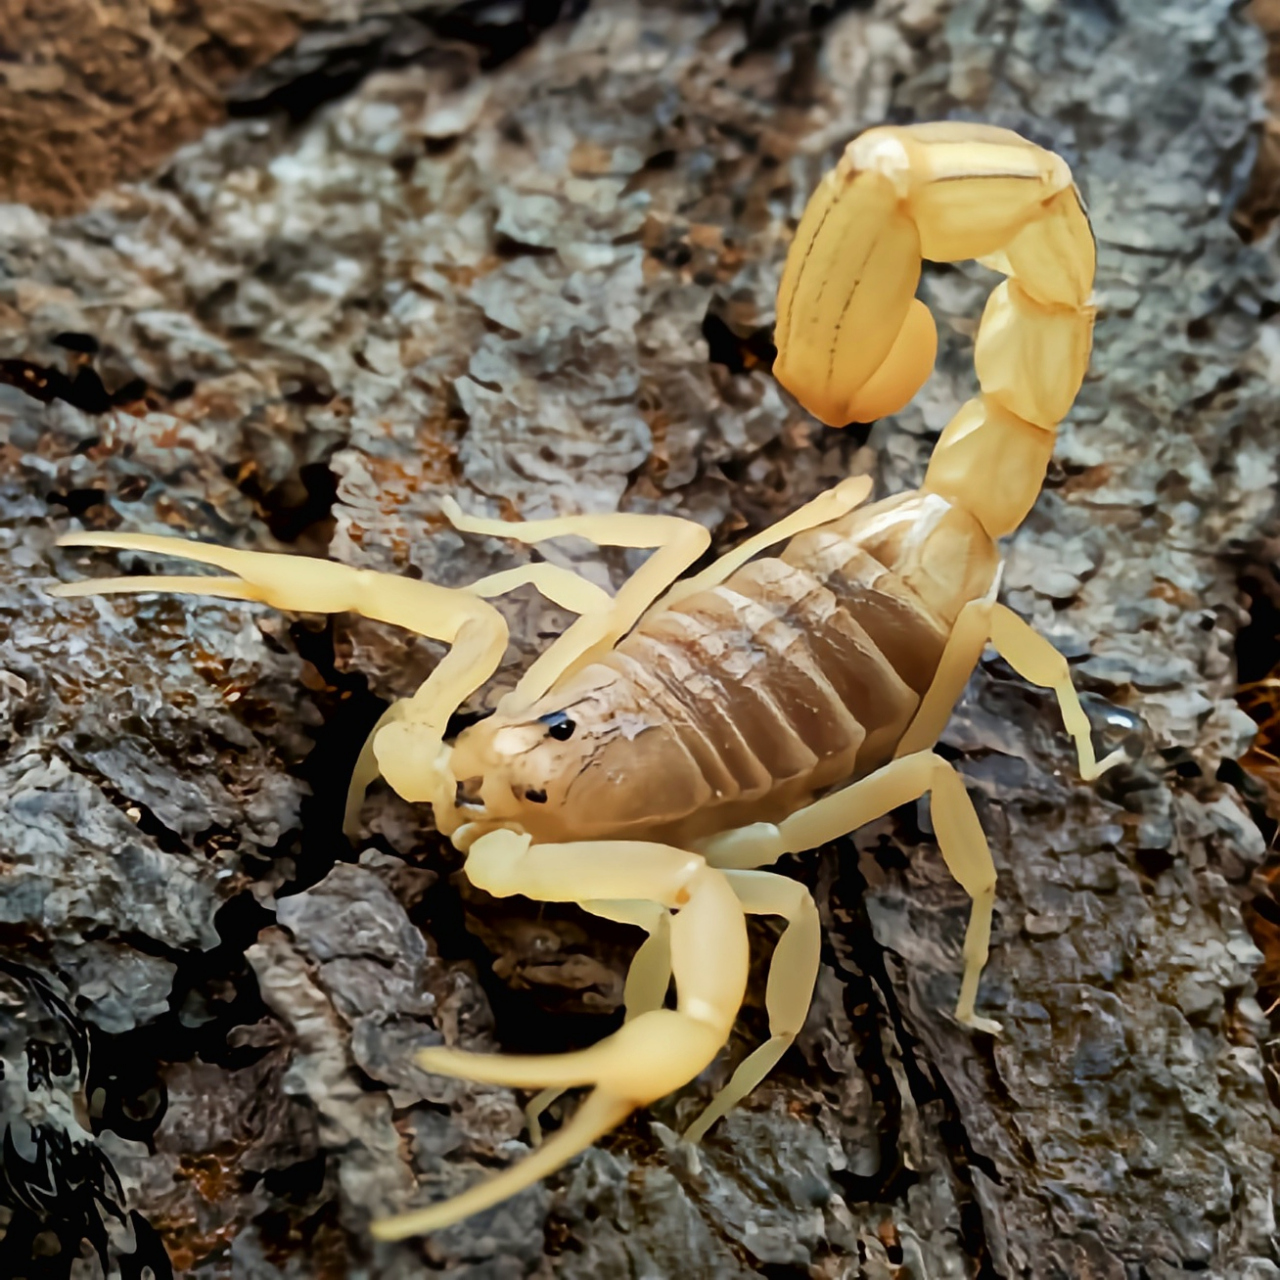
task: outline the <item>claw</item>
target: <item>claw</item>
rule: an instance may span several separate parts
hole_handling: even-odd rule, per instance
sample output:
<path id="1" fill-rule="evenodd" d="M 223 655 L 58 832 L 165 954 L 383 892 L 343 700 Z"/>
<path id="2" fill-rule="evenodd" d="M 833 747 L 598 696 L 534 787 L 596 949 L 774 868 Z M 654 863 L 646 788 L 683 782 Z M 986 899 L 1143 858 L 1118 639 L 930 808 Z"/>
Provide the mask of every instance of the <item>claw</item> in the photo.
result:
<path id="1" fill-rule="evenodd" d="M 587 1049 L 563 1054 L 533 1055 L 476 1054 L 440 1046 L 421 1050 L 414 1056 L 419 1068 L 439 1075 L 516 1088 L 538 1089 L 598 1085 L 616 1096 L 630 1098 L 632 1107 L 645 1105 L 684 1085 L 712 1060 L 726 1038 L 720 1028 L 671 1009 L 653 1010 L 627 1023 L 614 1034 Z"/>
<path id="2" fill-rule="evenodd" d="M 395 1241 L 437 1230 L 490 1207 L 527 1188 L 555 1171 L 622 1122 L 634 1107 L 633 1103 L 597 1089 L 588 1096 L 570 1121 L 528 1157 L 495 1177 L 482 1181 L 462 1194 L 431 1206 L 374 1222 L 370 1229 L 375 1238 L 386 1241 Z"/>
<path id="3" fill-rule="evenodd" d="M 187 575 L 157 575 L 103 578 L 56 585 L 48 589 L 51 595 L 61 598 L 77 598 L 93 595 L 154 593 L 201 594 L 224 598 L 263 602 L 265 593 L 243 573 L 247 560 L 264 553 L 251 553 L 169 536 L 81 532 L 61 535 L 56 542 L 60 547 L 134 551 L 210 565 L 239 575 L 235 577 Z"/>
<path id="4" fill-rule="evenodd" d="M 98 595 L 163 593 L 176 594 L 198 594 L 221 598 L 254 601 L 261 601 L 261 595 L 241 578 L 194 575 L 147 575 L 130 577 L 112 577 L 57 584 L 47 589 L 49 594 L 59 598 L 79 598 Z"/>

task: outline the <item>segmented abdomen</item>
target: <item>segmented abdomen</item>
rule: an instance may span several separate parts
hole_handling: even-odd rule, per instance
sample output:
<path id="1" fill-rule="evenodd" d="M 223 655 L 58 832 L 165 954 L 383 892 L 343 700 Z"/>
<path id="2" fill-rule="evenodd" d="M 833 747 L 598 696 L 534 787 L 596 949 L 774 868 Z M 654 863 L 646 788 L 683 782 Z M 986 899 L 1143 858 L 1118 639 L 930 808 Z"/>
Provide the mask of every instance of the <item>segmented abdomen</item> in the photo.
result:
<path id="1" fill-rule="evenodd" d="M 798 536 L 777 556 L 753 560 L 724 583 L 645 617 L 603 662 L 633 688 L 638 704 L 668 720 L 705 784 L 697 811 L 678 820 L 685 835 L 723 827 L 726 821 L 775 820 L 826 787 L 868 773 L 890 758 L 931 681 L 956 614 L 967 601 L 985 595 L 999 563 L 993 543 L 973 518 L 935 495 L 906 494 Z M 661 813 L 662 796 L 653 796 L 653 808 Z"/>

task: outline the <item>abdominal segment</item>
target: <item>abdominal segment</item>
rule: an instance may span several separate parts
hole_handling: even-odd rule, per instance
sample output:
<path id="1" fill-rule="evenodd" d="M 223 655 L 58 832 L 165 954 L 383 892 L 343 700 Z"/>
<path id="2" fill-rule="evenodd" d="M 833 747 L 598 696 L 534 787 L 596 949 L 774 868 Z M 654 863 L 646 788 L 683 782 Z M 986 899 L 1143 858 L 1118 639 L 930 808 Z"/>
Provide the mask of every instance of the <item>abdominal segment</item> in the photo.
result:
<path id="1" fill-rule="evenodd" d="M 739 822 L 778 820 L 827 788 L 863 776 L 889 760 L 931 681 L 955 616 L 965 602 L 984 594 L 996 570 L 995 548 L 970 517 L 931 495 L 906 495 L 917 503 L 893 500 L 796 537 L 778 557 L 758 558 L 732 574 L 726 582 L 647 615 L 602 663 L 616 672 L 618 695 L 666 724 L 685 750 L 671 767 L 701 772 L 697 811 L 676 812 L 663 804 L 664 794 L 690 799 L 689 778 L 669 787 L 658 777 L 644 781 L 655 831 L 684 838 Z M 972 538 L 968 553 L 956 555 L 957 524 Z"/>

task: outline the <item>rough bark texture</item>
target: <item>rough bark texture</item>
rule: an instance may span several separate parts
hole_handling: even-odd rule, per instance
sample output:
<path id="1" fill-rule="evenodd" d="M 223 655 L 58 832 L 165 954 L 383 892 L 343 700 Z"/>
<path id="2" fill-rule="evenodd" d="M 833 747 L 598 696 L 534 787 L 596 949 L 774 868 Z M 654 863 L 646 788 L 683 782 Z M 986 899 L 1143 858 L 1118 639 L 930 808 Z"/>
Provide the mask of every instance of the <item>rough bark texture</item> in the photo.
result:
<path id="1" fill-rule="evenodd" d="M 309 116 L 272 114 L 298 76 L 316 72 L 354 11 L 259 75 L 244 118 L 209 130 L 153 182 L 107 190 L 87 212 L 58 222 L 15 204 L 0 210 L 3 449 L 0 453 L 0 791 L 1 1273 L 36 1276 L 152 1273 L 206 1277 L 623 1276 L 1276 1276 L 1277 1118 L 1266 1093 L 1252 943 L 1239 909 L 1265 844 L 1223 773 L 1252 732 L 1233 702 L 1232 639 L 1242 619 L 1231 554 L 1275 521 L 1280 287 L 1269 248 L 1244 248 L 1228 227 L 1261 104 L 1262 40 L 1229 0 L 883 1 L 816 20 L 801 3 L 736 10 L 598 0 L 523 49 L 460 43 L 418 23 L 414 47 Z M 979 1004 L 1006 1027 L 998 1042 L 968 1035 L 951 1020 L 967 906 L 913 809 L 789 865 L 817 894 L 827 931 L 822 975 L 807 1032 L 766 1084 L 710 1136 L 698 1171 L 673 1138 L 765 1028 L 758 980 L 723 1065 L 629 1124 L 549 1184 L 424 1242 L 372 1247 L 369 1216 L 457 1190 L 525 1151 L 518 1100 L 506 1091 L 424 1077 L 409 1065 L 415 1044 L 547 1050 L 590 1042 L 615 1025 L 631 934 L 569 910 L 489 900 L 468 887 L 424 814 L 378 792 L 355 850 L 337 833 L 344 773 L 383 700 L 413 689 L 439 651 L 358 619 L 292 621 L 253 606 L 183 599 L 52 602 L 42 587 L 106 568 L 52 541 L 77 526 L 186 533 L 250 548 L 289 548 L 458 585 L 527 552 L 444 529 L 439 500 L 520 516 L 621 507 L 690 513 L 727 545 L 857 468 L 891 492 L 917 483 L 936 433 L 972 388 L 971 339 L 990 278 L 978 268 L 928 269 L 925 288 L 943 334 L 939 373 L 910 409 L 869 436 L 815 428 L 767 375 L 772 297 L 791 227 L 814 183 L 850 135 L 872 122 L 974 117 L 1019 129 L 1071 160 L 1092 212 L 1100 245 L 1096 358 L 1038 507 L 1010 545 L 1005 597 L 1067 651 L 1100 719 L 1141 755 L 1093 788 L 1080 784 L 1052 702 L 986 662 L 944 739 L 975 793 L 1000 871 L 996 942 Z M 531 596 L 514 601 L 510 680 L 565 620 Z M 571 547 L 563 555 L 601 582 L 619 582 L 628 561 Z"/>

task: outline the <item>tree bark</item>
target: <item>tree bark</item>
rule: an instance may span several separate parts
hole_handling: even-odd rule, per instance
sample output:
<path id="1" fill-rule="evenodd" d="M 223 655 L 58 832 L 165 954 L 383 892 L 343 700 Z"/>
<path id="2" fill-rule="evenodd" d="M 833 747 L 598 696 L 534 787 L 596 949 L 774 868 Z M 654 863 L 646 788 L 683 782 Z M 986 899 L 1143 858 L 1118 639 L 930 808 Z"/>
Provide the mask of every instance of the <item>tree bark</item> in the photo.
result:
<path id="1" fill-rule="evenodd" d="M 1239 553 L 1276 528 L 1275 350 L 1280 291 L 1272 250 L 1243 245 L 1230 228 L 1261 110 L 1262 39 L 1230 0 L 1039 3 L 897 0 L 817 11 L 794 2 L 728 7 L 598 1 L 556 23 L 387 5 L 328 6 L 295 46 L 239 87 L 236 111 L 138 184 L 108 186 L 89 209 L 56 221 L 26 204 L 5 206 L 0 469 L 0 790 L 0 1127 L 6 1133 L 0 1274 L 27 1275 L 165 1272 L 202 1277 L 474 1276 L 1159 1277 L 1186 1270 L 1242 1280 L 1279 1276 L 1274 1207 L 1277 1143 L 1254 974 L 1261 957 L 1240 916 L 1266 844 L 1232 783 L 1253 727 L 1233 701 Z M 410 1065 L 415 1045 L 546 1051 L 590 1043 L 615 1025 L 633 934 L 568 909 L 489 899 L 468 886 L 426 814 L 377 791 L 354 849 L 339 834 L 346 771 L 385 701 L 414 689 L 440 651 L 364 620 L 292 620 L 255 606 L 182 598 L 52 601 L 44 586 L 105 569 L 52 543 L 68 527 L 180 533 L 256 549 L 292 549 L 457 586 L 529 553 L 446 528 L 439 502 L 519 517 L 622 508 L 690 514 L 728 546 L 858 469 L 885 494 L 917 485 L 937 432 L 973 388 L 972 338 L 991 275 L 974 265 L 926 268 L 924 292 L 942 331 L 938 373 L 911 407 L 870 432 L 820 429 L 770 379 L 772 298 L 792 227 L 814 185 L 852 134 L 875 122 L 970 118 L 1015 128 L 1070 160 L 1100 244 L 1096 354 L 1038 506 L 1009 545 L 1003 597 L 1066 652 L 1103 735 L 1130 743 L 1134 763 L 1085 786 L 1051 699 L 984 661 L 943 740 L 974 794 L 1000 870 L 995 942 L 979 1005 L 1006 1028 L 996 1042 L 952 1021 L 966 909 L 914 807 L 786 866 L 815 890 L 826 927 L 822 975 L 807 1030 L 768 1081 L 710 1134 L 698 1170 L 673 1139 L 764 1031 L 762 968 L 727 1055 L 690 1088 L 639 1115 L 550 1183 L 422 1242 L 374 1247 L 369 1217 L 459 1190 L 525 1151 L 519 1100 L 507 1091 L 426 1077 Z M 471 711 L 490 705 L 566 620 L 531 595 L 513 599 L 511 661 Z M 633 561 L 573 547 L 546 551 L 615 586 Z M 775 930 L 752 932 L 762 965 Z"/>

